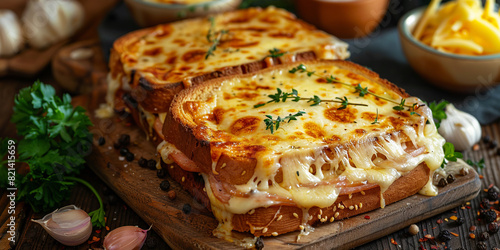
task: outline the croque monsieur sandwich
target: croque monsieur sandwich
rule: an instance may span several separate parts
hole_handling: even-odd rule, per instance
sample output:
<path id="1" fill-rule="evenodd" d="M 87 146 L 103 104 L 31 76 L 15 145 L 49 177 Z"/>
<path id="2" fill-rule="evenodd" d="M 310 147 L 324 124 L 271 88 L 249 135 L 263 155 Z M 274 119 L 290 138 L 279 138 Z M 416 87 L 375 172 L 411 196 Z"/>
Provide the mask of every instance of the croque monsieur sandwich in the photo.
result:
<path id="1" fill-rule="evenodd" d="M 348 57 L 347 44 L 297 19 L 286 11 L 271 7 L 264 9 L 256 8 L 234 11 L 207 18 L 191 19 L 132 32 L 116 41 L 111 52 L 109 82 L 107 101 L 115 110 L 132 114 L 137 123 L 156 143 L 162 159 L 161 166 L 169 171 L 170 176 L 210 210 L 220 223 L 214 234 L 219 237 L 229 239 L 232 231 L 249 232 L 256 236 L 275 236 L 293 231 L 307 234 L 313 224 L 332 222 L 381 207 L 417 193 L 434 195 L 438 192 L 430 180 L 433 173 L 442 163 L 444 139 L 438 135 L 429 109 L 417 98 L 408 96 L 405 92 L 372 72 L 356 64 L 340 60 Z"/>
<path id="2" fill-rule="evenodd" d="M 192 194 L 209 197 L 209 207 L 220 223 L 214 234 L 222 238 L 230 235 L 232 230 L 251 233 L 256 236 L 274 236 L 297 230 L 306 233 L 311 225 L 334 221 L 379 208 L 419 192 L 426 195 L 436 195 L 437 191 L 430 178 L 443 161 L 444 155 L 442 147 L 445 141 L 437 132 L 430 109 L 417 98 L 408 96 L 404 91 L 370 71 L 354 63 L 338 60 L 325 60 L 282 65 L 245 75 L 225 77 L 208 81 L 183 91 L 174 98 L 163 127 L 164 141 L 157 147 L 172 176 L 187 187 L 186 172 L 198 173 L 203 177 L 204 189 Z M 184 175 L 180 181 L 178 172 Z M 188 181 L 196 181 L 193 176 Z"/>
<path id="3" fill-rule="evenodd" d="M 265 9 L 253 8 L 224 13 L 207 18 L 191 19 L 157 26 L 132 32 L 116 40 L 111 51 L 109 64 L 110 68 L 107 102 L 116 110 L 132 113 L 140 125 L 152 136 L 160 132 L 164 116 L 174 95 L 181 90 L 212 78 L 253 72 L 277 64 L 316 59 L 344 59 L 348 57 L 347 44 L 328 34 L 300 20 L 285 10 L 270 7 Z"/>

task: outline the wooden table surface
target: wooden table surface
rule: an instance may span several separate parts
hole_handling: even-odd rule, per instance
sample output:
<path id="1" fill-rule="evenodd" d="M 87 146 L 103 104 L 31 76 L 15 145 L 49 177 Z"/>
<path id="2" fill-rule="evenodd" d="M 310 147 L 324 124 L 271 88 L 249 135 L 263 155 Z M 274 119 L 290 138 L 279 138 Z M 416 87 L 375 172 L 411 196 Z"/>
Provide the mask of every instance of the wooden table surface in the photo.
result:
<path id="1" fill-rule="evenodd" d="M 477 249 L 480 234 L 487 231 L 487 224 L 477 219 L 481 200 L 486 197 L 486 193 L 482 191 L 477 198 L 452 210 L 422 221 L 417 224 L 420 229 L 419 235 L 411 236 L 406 229 L 400 230 L 374 241 L 358 247 L 355 249 L 460 249 Z M 97 236 L 100 240 L 90 245 L 86 243 L 75 247 L 65 247 L 51 237 L 37 224 L 32 222 L 31 219 L 40 219 L 44 214 L 34 214 L 28 206 L 21 203 L 16 203 L 16 230 L 17 240 L 15 245 L 9 243 L 7 231 L 8 214 L 7 213 L 8 203 L 6 190 L 0 190 L 0 208 L 3 212 L 0 216 L 0 249 L 97 249 L 102 248 L 102 241 L 108 230 L 93 230 L 92 236 Z M 63 91 L 58 85 L 49 66 L 36 75 L 20 77 L 9 76 L 0 78 L 0 99 L 3 103 L 0 107 L 0 137 L 15 137 L 15 127 L 10 121 L 12 111 L 14 96 L 21 88 L 31 85 L 37 78 L 56 87 L 60 95 Z M 103 198 L 105 205 L 107 221 L 106 225 L 111 229 L 126 225 L 136 225 L 142 228 L 149 228 L 147 224 L 99 179 L 88 167 L 82 174 L 82 178 L 88 181 L 96 188 Z M 464 159 L 469 159 L 477 161 L 484 157 L 487 166 L 481 172 L 483 189 L 493 185 L 500 186 L 500 157 L 497 153 L 496 148 L 492 148 L 488 145 L 480 141 L 478 150 L 464 151 Z M 76 185 L 70 198 L 61 207 L 68 204 L 73 204 L 87 211 L 91 211 L 98 208 L 98 201 L 88 189 L 80 185 Z M 170 247 L 152 230 L 149 235 L 143 249 L 170 249 Z M 488 136 L 496 141 L 500 141 L 500 122 L 483 126 L 483 136 Z M 425 237 L 435 237 L 443 230 L 448 230 L 456 235 L 445 245 Z M 488 250 L 500 246 L 500 233 L 490 235 L 486 243 Z M 459 225 L 449 218 L 453 216 L 465 218 L 463 225 Z M 91 32 L 83 38 L 95 37 L 96 33 Z M 472 233 L 477 236 L 474 240 L 468 235 Z M 495 209 L 499 209 L 498 203 L 492 205 Z M 471 226 L 477 227 L 474 231 L 470 231 Z"/>

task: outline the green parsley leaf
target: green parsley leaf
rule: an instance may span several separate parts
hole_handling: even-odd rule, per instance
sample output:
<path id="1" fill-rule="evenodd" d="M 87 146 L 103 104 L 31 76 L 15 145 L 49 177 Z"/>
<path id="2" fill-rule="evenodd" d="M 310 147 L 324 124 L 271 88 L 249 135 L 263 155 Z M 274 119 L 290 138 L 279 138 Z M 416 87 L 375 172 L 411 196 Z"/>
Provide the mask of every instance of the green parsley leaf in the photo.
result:
<path id="1" fill-rule="evenodd" d="M 481 158 L 479 161 L 475 162 L 469 159 L 465 162 L 469 165 L 473 167 L 480 173 L 481 173 L 482 169 L 486 168 L 485 167 L 485 162 L 484 158 Z"/>
<path id="2" fill-rule="evenodd" d="M 453 144 L 449 142 L 447 142 L 443 145 L 444 155 L 445 155 L 443 163 L 442 162 L 441 167 L 445 167 L 443 166 L 448 162 L 453 161 L 451 162 L 456 162 L 458 158 L 463 158 L 463 157 L 462 153 L 458 152 L 455 152 L 455 149 Z"/>
<path id="3" fill-rule="evenodd" d="M 449 104 L 450 103 L 444 100 L 442 100 L 438 103 L 434 102 L 435 101 L 432 102 L 428 105 L 432 112 L 436 127 L 439 128 L 440 126 L 441 121 L 447 118 L 447 116 L 445 110 L 447 104 Z"/>

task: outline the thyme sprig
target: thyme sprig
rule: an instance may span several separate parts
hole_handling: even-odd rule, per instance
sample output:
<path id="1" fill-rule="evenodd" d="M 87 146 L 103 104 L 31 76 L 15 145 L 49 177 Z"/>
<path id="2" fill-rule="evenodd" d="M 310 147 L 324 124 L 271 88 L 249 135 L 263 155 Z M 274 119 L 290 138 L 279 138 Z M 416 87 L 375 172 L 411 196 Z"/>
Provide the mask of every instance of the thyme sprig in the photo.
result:
<path id="1" fill-rule="evenodd" d="M 296 73 L 306 73 L 308 77 L 315 76 L 325 79 L 329 83 L 338 83 L 351 88 L 354 88 L 355 92 L 361 97 L 363 97 L 366 95 L 372 95 L 380 99 L 396 104 L 398 106 L 394 106 L 393 109 L 400 111 L 404 110 L 406 107 L 410 111 L 413 116 L 413 114 L 420 115 L 414 111 L 419 107 L 415 105 L 417 104 L 409 105 L 405 104 L 406 99 L 403 99 L 399 102 L 395 100 L 382 96 L 371 91 L 367 87 L 363 87 L 359 84 L 355 86 L 341 81 L 336 77 L 332 75 L 325 77 L 318 74 L 314 71 L 308 71 L 306 66 L 303 63 L 289 70 L 289 73 L 295 74 Z"/>
<path id="2" fill-rule="evenodd" d="M 348 105 L 361 106 L 368 106 L 367 104 L 357 103 L 353 103 L 348 101 L 347 97 L 337 97 L 333 100 L 328 99 L 323 101 L 319 96 L 315 95 L 310 98 L 303 98 L 298 95 L 298 91 L 296 89 L 292 89 L 292 92 L 284 92 L 279 88 L 277 88 L 277 93 L 267 96 L 271 99 L 267 102 L 254 105 L 254 108 L 258 108 L 270 103 L 274 103 L 285 102 L 290 99 L 291 101 L 296 102 L 304 100 L 308 103 L 312 102 L 311 106 L 316 106 L 323 102 L 329 102 L 340 103 L 341 107 L 338 108 L 339 110 L 347 108 Z"/>
<path id="3" fill-rule="evenodd" d="M 209 56 L 214 55 L 214 51 L 216 50 L 218 45 L 219 45 L 223 35 L 229 33 L 229 30 L 225 30 L 215 31 L 215 21 L 214 17 L 210 17 L 209 20 L 211 24 L 210 28 L 206 36 L 207 40 L 211 45 L 207 51 L 205 56 L 205 60 L 209 58 Z"/>
<path id="4" fill-rule="evenodd" d="M 274 48 L 270 50 L 269 51 L 269 55 L 265 56 L 268 57 L 270 57 L 275 58 L 280 57 L 287 53 L 286 51 L 282 52 L 280 49 Z"/>
<path id="5" fill-rule="evenodd" d="M 376 109 L 376 116 L 374 120 L 371 124 L 377 124 L 380 122 L 378 120 L 379 116 L 378 109 Z"/>
<path id="6" fill-rule="evenodd" d="M 283 118 L 282 119 L 279 115 L 275 120 L 271 115 L 266 115 L 266 117 L 268 118 L 264 119 L 264 121 L 266 125 L 266 130 L 270 130 L 271 134 L 275 133 L 273 132 L 279 129 L 281 123 L 287 122 L 288 123 L 293 120 L 297 120 L 297 117 L 301 116 L 307 112 L 301 111 L 300 111 L 294 114 L 290 114 L 287 116 Z"/>

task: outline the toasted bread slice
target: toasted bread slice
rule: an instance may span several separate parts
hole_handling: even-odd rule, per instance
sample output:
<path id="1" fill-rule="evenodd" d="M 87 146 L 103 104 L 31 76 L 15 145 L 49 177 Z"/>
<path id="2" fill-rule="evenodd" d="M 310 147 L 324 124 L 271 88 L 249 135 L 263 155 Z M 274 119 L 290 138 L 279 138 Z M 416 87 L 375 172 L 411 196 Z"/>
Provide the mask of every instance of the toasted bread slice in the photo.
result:
<path id="1" fill-rule="evenodd" d="M 128 93 L 137 103 L 141 111 L 155 114 L 167 112 L 173 96 L 181 90 L 213 78 L 224 76 L 254 72 L 276 64 L 317 59 L 344 59 L 348 57 L 347 44 L 328 34 L 296 18 L 293 14 L 281 9 L 270 7 L 265 9 L 253 8 L 234 11 L 216 15 L 210 18 L 191 19 L 157 26 L 132 32 L 120 38 L 115 42 L 111 51 L 110 61 L 109 90 L 107 101 L 116 109 L 124 109 L 126 104 L 123 100 L 123 95 Z"/>
<path id="2" fill-rule="evenodd" d="M 214 79 L 179 93 L 174 99 L 163 126 L 165 141 L 157 147 L 166 164 L 174 163 L 185 171 L 201 173 L 212 210 L 221 223 L 217 231 L 219 235 L 227 235 L 231 230 L 248 231 L 255 235 L 273 236 L 296 230 L 306 230 L 308 225 L 345 218 L 381 207 L 419 192 L 429 195 L 437 195 L 437 190 L 429 179 L 442 162 L 444 155 L 442 148 L 444 140 L 437 132 L 430 110 L 417 98 L 408 96 L 404 91 L 370 71 L 354 63 L 338 60 L 326 60 L 282 65 L 251 74 Z"/>

